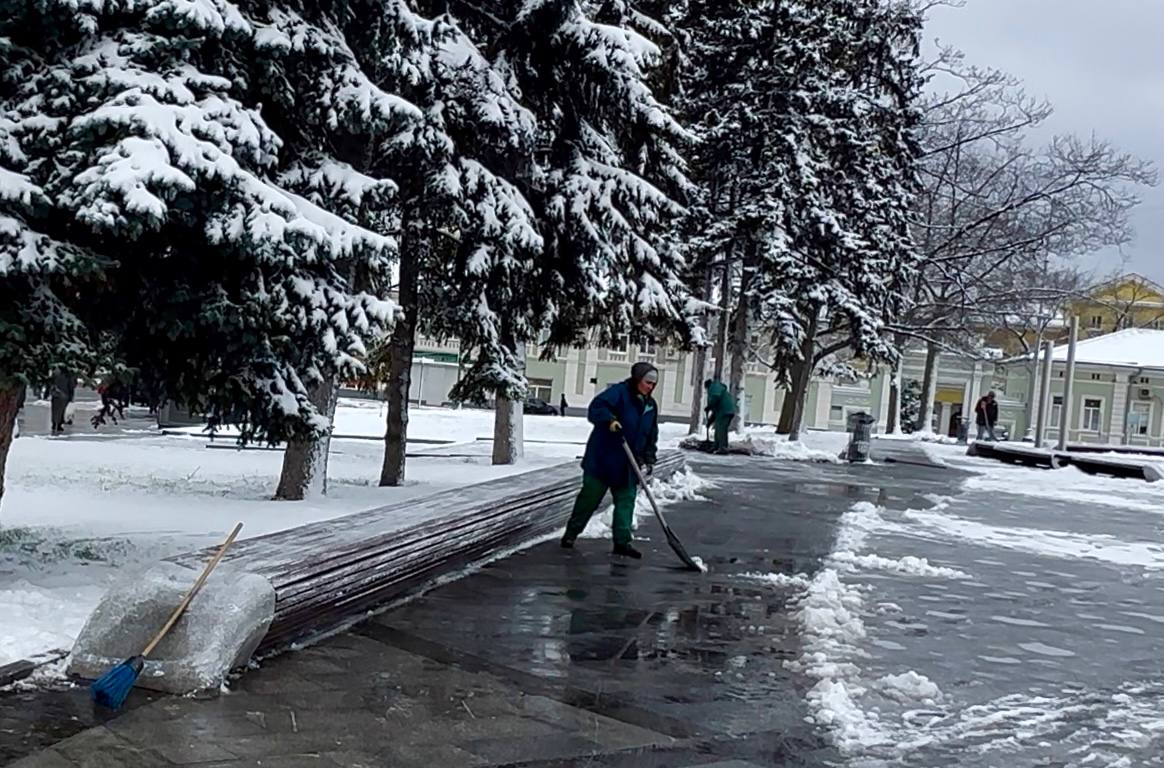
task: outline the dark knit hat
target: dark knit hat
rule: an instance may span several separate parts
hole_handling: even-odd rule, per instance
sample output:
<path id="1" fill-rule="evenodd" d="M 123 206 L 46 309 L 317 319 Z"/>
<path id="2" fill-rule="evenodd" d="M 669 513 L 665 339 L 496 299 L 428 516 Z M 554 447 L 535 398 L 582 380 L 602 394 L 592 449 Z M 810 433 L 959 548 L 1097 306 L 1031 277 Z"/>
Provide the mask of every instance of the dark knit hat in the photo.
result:
<path id="1" fill-rule="evenodd" d="M 650 363 L 641 361 L 634 364 L 631 369 L 631 379 L 636 382 L 646 379 L 649 383 L 657 383 L 658 379 L 658 372 L 656 367 Z"/>

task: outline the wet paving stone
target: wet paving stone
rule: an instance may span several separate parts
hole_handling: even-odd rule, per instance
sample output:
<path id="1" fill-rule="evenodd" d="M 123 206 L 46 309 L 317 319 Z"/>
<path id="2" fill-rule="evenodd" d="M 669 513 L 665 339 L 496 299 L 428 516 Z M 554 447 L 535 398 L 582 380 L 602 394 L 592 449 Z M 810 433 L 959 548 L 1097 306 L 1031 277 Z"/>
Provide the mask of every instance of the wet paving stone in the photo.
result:
<path id="1" fill-rule="evenodd" d="M 229 693 L 212 700 L 160 699 L 137 693 L 119 717 L 93 711 L 84 688 L 0 694 L 0 764 L 54 768 L 83 765 L 316 766 L 557 766 L 561 765 L 750 768 L 754 766 L 825 766 L 840 759 L 805 719 L 804 692 L 809 682 L 786 670 L 783 662 L 800 654 L 798 625 L 789 615 L 794 592 L 750 583 L 740 576 L 751 571 L 814 572 L 832 547 L 837 519 L 857 500 L 907 506 L 921 494 L 950 489 L 948 473 L 902 465 L 879 467 L 790 464 L 738 457 L 697 461 L 695 471 L 716 483 L 701 500 L 668 506 L 668 519 L 691 553 L 701 556 L 712 569 L 702 577 L 682 570 L 652 521 L 644 521 L 638 535 L 647 558 L 639 564 L 611 560 L 608 541 L 584 539 L 569 553 L 550 543 L 517 554 L 310 648 L 268 660 L 233 684 Z"/>

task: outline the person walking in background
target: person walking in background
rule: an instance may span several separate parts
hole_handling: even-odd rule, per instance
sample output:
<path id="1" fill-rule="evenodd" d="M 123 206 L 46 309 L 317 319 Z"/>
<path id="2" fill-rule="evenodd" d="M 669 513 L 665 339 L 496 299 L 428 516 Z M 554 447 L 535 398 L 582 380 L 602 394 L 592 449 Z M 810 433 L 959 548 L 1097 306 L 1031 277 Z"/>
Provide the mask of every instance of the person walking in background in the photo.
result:
<path id="1" fill-rule="evenodd" d="M 708 424 L 714 426 L 714 449 L 716 454 L 726 454 L 728 450 L 728 436 L 731 424 L 736 414 L 736 404 L 734 398 L 723 383 L 716 379 L 707 379 L 704 383 L 707 393 L 707 402 L 705 408 Z"/>
<path id="2" fill-rule="evenodd" d="M 994 429 L 998 419 L 998 405 L 995 392 L 990 391 L 978 401 L 975 407 L 977 431 L 977 440 L 981 441 L 985 439 L 993 442 L 998 440 Z"/>
<path id="3" fill-rule="evenodd" d="M 64 427 L 68 406 L 73 400 L 75 393 L 75 378 L 69 370 L 63 366 L 58 366 L 53 376 L 50 386 L 50 390 L 52 429 L 52 434 L 60 434 L 64 432 Z"/>
<path id="4" fill-rule="evenodd" d="M 637 493 L 636 476 L 622 445 L 624 440 L 646 473 L 650 473 L 657 456 L 658 424 L 658 407 L 652 396 L 658 381 L 658 372 L 654 365 L 639 361 L 632 367 L 630 378 L 609 388 L 594 398 L 588 409 L 588 419 L 593 425 L 582 462 L 583 482 L 561 542 L 563 548 L 571 549 L 609 490 L 614 500 L 613 531 L 613 554 L 638 559 L 643 555 L 631 545 L 634 507 Z"/>
<path id="5" fill-rule="evenodd" d="M 563 392 L 560 398 L 559 413 L 560 416 L 565 417 L 568 407 L 568 403 L 566 397 Z"/>

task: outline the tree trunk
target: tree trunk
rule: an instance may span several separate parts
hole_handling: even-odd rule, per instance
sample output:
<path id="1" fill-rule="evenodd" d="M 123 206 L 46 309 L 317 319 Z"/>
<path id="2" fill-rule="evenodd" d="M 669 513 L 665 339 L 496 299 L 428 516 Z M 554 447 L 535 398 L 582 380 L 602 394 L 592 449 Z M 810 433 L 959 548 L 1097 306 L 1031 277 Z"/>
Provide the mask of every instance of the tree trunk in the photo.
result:
<path id="1" fill-rule="evenodd" d="M 799 441 L 802 429 L 804 409 L 813 368 L 813 357 L 818 326 L 819 308 L 813 307 L 812 312 L 801 347 L 801 355 L 802 361 L 793 388 L 794 394 L 794 414 L 789 436 L 789 442 Z"/>
<path id="2" fill-rule="evenodd" d="M 898 354 L 898 358 L 894 364 L 889 381 L 890 393 L 889 391 L 888 411 L 886 419 L 886 433 L 893 435 L 900 435 L 903 431 L 901 408 L 902 408 L 902 380 L 906 340 L 901 334 L 895 334 L 894 339 L 894 344 Z"/>
<path id="3" fill-rule="evenodd" d="M 308 394 L 310 402 L 330 421 L 327 434 L 306 439 L 292 439 L 285 449 L 281 476 L 275 495 L 277 500 L 302 500 L 306 498 L 327 495 L 327 471 L 331 434 L 333 427 L 339 386 L 334 379 L 316 383 L 310 388 Z"/>
<path id="4" fill-rule="evenodd" d="M 802 364 L 795 364 L 790 367 L 790 386 L 785 391 L 776 433 L 786 435 L 791 432 L 795 418 L 797 396 L 795 391 L 798 383 L 801 379 Z"/>
<path id="5" fill-rule="evenodd" d="M 940 349 L 936 343 L 929 341 L 927 345 L 927 349 L 919 413 L 915 425 L 915 432 L 932 433 L 932 414 L 936 397 L 937 379 L 937 371 L 940 355 Z"/>
<path id="6" fill-rule="evenodd" d="M 404 313 L 398 317 L 391 336 L 388 378 L 386 389 L 387 419 L 385 438 L 385 452 L 380 480 L 380 486 L 401 486 L 405 479 L 405 471 L 409 394 L 411 382 L 411 371 L 418 318 L 417 293 L 418 263 L 402 246 L 399 276 L 398 302 Z"/>
<path id="7" fill-rule="evenodd" d="M 901 411 L 901 386 L 902 364 L 899 359 L 895 364 L 890 376 L 889 387 L 888 412 L 886 416 L 886 434 L 897 435 L 902 434 Z"/>
<path id="8" fill-rule="evenodd" d="M 735 314 L 730 343 L 731 360 L 729 389 L 737 404 L 736 414 L 731 425 L 731 431 L 740 431 L 744 407 L 745 364 L 749 339 L 749 302 L 750 284 L 754 269 L 754 263 L 758 245 L 754 238 L 750 238 L 746 244 L 741 273 L 740 292 L 736 305 Z"/>
<path id="9" fill-rule="evenodd" d="M 704 422 L 702 410 L 704 388 L 703 383 L 706 377 L 707 347 L 697 347 L 692 354 L 693 360 L 693 369 L 691 373 L 693 384 L 692 403 L 689 424 L 690 434 L 698 434 Z M 713 278 L 713 270 L 709 265 L 705 272 L 702 297 L 704 301 L 710 301 L 712 296 Z M 705 313 L 704 318 L 705 323 L 711 317 Z"/>
<path id="10" fill-rule="evenodd" d="M 722 382 L 727 346 L 728 331 L 732 297 L 731 275 L 732 269 L 732 261 L 730 253 L 724 261 L 721 285 L 721 306 L 715 345 L 715 361 L 714 378 Z"/>
<path id="11" fill-rule="evenodd" d="M 1038 389 L 1039 367 L 1039 353 L 1042 347 L 1043 337 L 1043 329 L 1039 327 L 1035 341 L 1034 352 L 1027 366 L 1028 382 L 1027 395 L 1024 410 L 1025 426 L 1023 440 L 1033 440 L 1036 418 L 1034 407 Z M 973 404 L 967 404 L 964 408 L 972 408 Z M 1029 349 L 1025 352 L 1030 353 Z"/>
<path id="12" fill-rule="evenodd" d="M 15 431 L 18 411 L 23 389 L 23 385 L 17 382 L 8 382 L 0 386 L 0 502 L 2 502 L 4 491 L 4 481 L 6 470 L 6 462 Z"/>
<path id="13" fill-rule="evenodd" d="M 496 465 L 513 465 L 524 456 L 523 403 L 519 400 L 513 400 L 498 394 L 495 404 L 495 418 L 492 463 Z M 525 364 L 525 344 L 517 344 L 516 349 L 516 357 L 523 372 Z"/>

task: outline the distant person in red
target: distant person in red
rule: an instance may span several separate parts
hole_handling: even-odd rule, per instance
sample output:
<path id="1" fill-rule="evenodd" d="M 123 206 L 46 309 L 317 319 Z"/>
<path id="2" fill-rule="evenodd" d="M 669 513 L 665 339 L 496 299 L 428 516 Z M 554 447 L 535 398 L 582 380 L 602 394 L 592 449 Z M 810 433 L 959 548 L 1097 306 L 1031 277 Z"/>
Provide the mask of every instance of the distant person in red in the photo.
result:
<path id="1" fill-rule="evenodd" d="M 975 408 L 977 429 L 977 440 L 998 441 L 994 429 L 998 419 L 998 406 L 995 391 L 990 391 L 979 400 Z"/>

